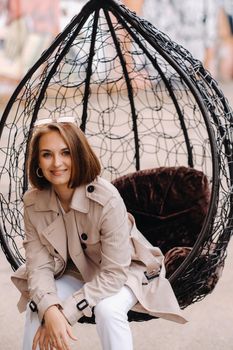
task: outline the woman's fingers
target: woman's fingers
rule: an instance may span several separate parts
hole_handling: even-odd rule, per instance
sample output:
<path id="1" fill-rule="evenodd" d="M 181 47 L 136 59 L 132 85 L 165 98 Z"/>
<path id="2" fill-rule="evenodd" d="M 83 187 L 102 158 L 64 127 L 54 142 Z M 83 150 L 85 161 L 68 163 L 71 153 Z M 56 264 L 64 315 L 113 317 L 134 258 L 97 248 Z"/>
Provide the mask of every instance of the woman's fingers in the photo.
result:
<path id="1" fill-rule="evenodd" d="M 32 346 L 32 350 L 36 350 L 36 348 L 39 342 L 41 333 L 41 328 L 43 327 L 39 327 L 34 337 Z"/>
<path id="2" fill-rule="evenodd" d="M 50 340 L 51 345 L 51 349 L 54 350 L 52 349 L 57 349 L 57 342 L 55 338 L 51 338 L 51 342 Z"/>
<path id="3" fill-rule="evenodd" d="M 44 327 L 42 325 L 39 339 L 39 346 L 40 350 L 47 350 L 46 347 L 46 335 Z"/>
<path id="4" fill-rule="evenodd" d="M 70 338 L 75 341 L 79 340 L 77 339 L 76 336 L 73 335 L 73 330 L 71 326 L 69 324 L 67 327 L 67 333 Z"/>
<path id="5" fill-rule="evenodd" d="M 42 325 L 37 331 L 35 336 L 33 342 L 32 350 L 36 350 L 36 349 L 39 344 L 39 349 L 42 350 L 52 350 L 54 347 L 50 338 L 46 333 L 46 330 Z"/>
<path id="6" fill-rule="evenodd" d="M 54 337 L 47 337 L 46 341 L 44 338 L 43 343 L 43 347 L 39 350 L 52 350 L 54 349 L 59 350 L 71 350 L 71 348 L 68 342 L 68 338 L 66 339 L 62 336 L 58 336 Z"/>
<path id="7" fill-rule="evenodd" d="M 47 336 L 45 336 L 43 346 L 43 348 L 39 350 L 50 350 L 54 349 L 54 346 L 52 341 L 51 338 L 50 338 Z"/>
<path id="8" fill-rule="evenodd" d="M 58 350 L 71 350 L 71 348 L 69 344 L 69 340 L 67 336 L 62 336 L 57 343 L 59 347 L 58 346 Z"/>
<path id="9" fill-rule="evenodd" d="M 38 339 L 38 337 L 35 337 L 35 349 L 32 350 L 36 350 L 36 345 L 39 344 L 40 350 L 54 350 L 52 349 L 61 350 L 72 350 L 70 344 L 70 339 L 76 341 L 78 340 L 72 333 L 71 329 L 67 329 L 67 333 L 65 334 L 50 336 L 48 336 L 48 334 L 41 332 Z"/>
<path id="10" fill-rule="evenodd" d="M 62 340 L 59 341 L 54 337 L 49 336 L 47 332 L 45 327 L 41 326 L 42 327 L 39 327 L 35 335 L 33 342 L 32 350 L 36 350 L 38 345 L 40 350 L 66 350 L 66 347 L 64 347 L 63 342 Z"/>

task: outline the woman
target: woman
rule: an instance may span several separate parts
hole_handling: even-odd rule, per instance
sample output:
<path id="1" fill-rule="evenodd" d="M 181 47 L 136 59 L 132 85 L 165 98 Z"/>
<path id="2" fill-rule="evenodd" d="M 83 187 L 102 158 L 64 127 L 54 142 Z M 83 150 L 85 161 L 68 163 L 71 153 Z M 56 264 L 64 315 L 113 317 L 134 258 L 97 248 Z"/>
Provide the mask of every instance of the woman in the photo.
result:
<path id="1" fill-rule="evenodd" d="M 182 323 L 187 322 L 181 315 L 179 307 L 170 285 L 165 276 L 162 253 L 159 249 L 151 246 L 137 229 L 132 216 L 127 213 L 122 199 L 114 186 L 99 176 L 101 170 L 99 162 L 82 131 L 74 123 L 60 122 L 54 122 L 36 127 L 30 143 L 28 166 L 29 177 L 32 187 L 24 196 L 25 239 L 24 244 L 26 255 L 26 266 L 21 266 L 11 278 L 23 295 L 18 305 L 21 312 L 28 301 L 23 350 L 47 349 L 70 349 L 69 340 L 76 340 L 72 332 L 72 326 L 83 316 L 91 316 L 94 311 L 98 333 L 104 350 L 129 350 L 133 348 L 131 334 L 126 313 L 131 309 Z"/>

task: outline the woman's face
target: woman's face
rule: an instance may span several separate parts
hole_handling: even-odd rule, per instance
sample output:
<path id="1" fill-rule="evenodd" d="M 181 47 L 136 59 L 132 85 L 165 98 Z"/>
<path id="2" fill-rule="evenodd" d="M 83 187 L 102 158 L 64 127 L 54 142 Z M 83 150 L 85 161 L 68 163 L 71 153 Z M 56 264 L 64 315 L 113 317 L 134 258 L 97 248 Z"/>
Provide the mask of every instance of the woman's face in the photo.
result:
<path id="1" fill-rule="evenodd" d="M 43 135 L 42 135 L 39 141 L 39 166 L 43 172 L 43 176 L 57 189 L 62 188 L 67 188 L 71 175 L 71 158 L 69 149 L 63 138 L 61 136 L 58 131 L 51 131 Z"/>

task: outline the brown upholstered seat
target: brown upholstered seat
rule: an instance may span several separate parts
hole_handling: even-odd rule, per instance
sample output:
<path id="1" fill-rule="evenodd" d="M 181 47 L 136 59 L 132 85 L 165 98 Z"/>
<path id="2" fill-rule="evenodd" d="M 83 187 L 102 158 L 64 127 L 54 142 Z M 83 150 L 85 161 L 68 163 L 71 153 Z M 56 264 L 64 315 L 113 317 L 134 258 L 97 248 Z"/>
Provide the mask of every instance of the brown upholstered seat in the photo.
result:
<path id="1" fill-rule="evenodd" d="M 196 240 L 201 230 L 208 208 L 210 198 L 210 194 L 207 177 L 200 171 L 191 168 L 180 166 L 182 167 L 162 167 L 143 170 L 126 175 L 116 179 L 113 183 L 119 191 L 125 202 L 127 209 L 135 218 L 137 226 L 143 234 L 154 246 L 158 246 L 164 252 L 167 272 L 167 276 L 170 276 L 184 259 L 188 255 Z"/>

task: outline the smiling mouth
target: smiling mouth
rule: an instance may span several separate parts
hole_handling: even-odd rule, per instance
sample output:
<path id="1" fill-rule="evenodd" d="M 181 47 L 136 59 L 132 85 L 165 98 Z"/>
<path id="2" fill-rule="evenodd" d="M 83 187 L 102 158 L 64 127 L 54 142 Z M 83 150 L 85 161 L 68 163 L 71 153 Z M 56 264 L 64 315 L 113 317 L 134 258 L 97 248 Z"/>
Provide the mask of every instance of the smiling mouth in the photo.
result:
<path id="1" fill-rule="evenodd" d="M 67 170 L 57 170 L 55 171 L 51 171 L 52 175 L 57 176 L 63 175 L 66 171 Z"/>

